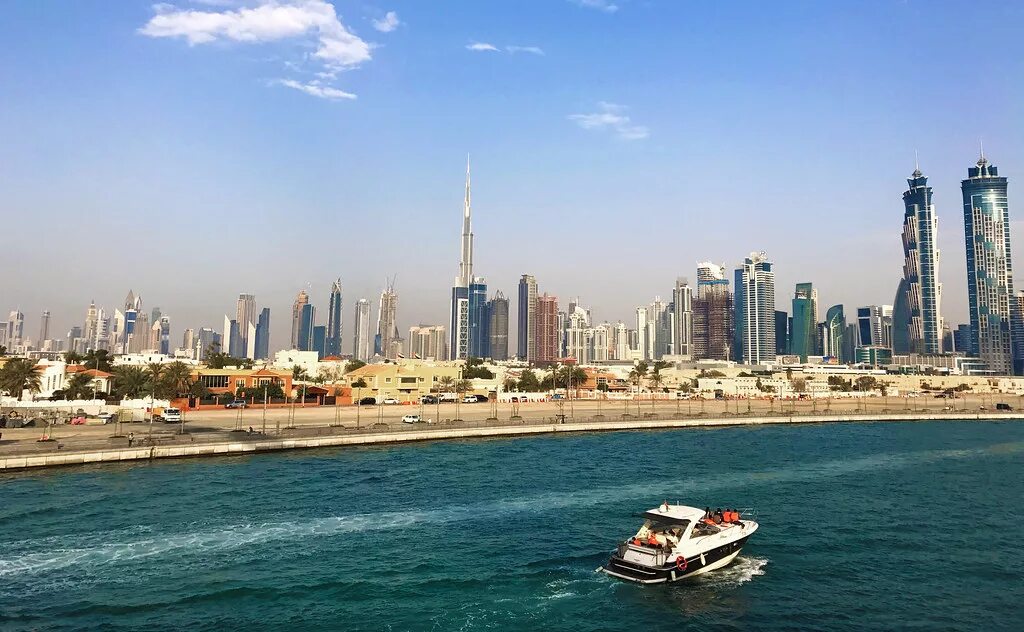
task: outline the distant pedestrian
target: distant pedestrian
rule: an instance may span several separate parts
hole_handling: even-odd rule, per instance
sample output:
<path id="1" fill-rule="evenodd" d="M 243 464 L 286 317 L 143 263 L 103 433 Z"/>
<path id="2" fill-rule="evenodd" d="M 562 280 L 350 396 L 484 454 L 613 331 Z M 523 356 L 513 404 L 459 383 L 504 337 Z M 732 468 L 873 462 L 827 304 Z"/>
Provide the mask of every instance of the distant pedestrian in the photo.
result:
<path id="1" fill-rule="evenodd" d="M 134 433 L 130 432 L 128 436 L 128 446 L 131 448 L 134 442 Z"/>

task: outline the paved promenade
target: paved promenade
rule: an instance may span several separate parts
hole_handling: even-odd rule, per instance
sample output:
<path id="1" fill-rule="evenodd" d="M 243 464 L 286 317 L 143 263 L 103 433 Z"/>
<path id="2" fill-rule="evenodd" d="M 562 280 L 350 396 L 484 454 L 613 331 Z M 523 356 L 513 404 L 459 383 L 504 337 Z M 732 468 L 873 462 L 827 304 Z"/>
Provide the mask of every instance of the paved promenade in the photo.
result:
<path id="1" fill-rule="evenodd" d="M 573 402 L 512 405 L 481 404 L 428 406 L 325 407 L 235 411 L 217 410 L 188 413 L 184 424 L 143 423 L 41 428 L 3 429 L 0 444 L 0 471 L 64 465 L 180 457 L 243 454 L 275 450 L 552 433 L 658 429 L 761 424 L 958 419 L 1019 419 L 1018 397 L 978 396 L 966 399 L 886 398 L 775 402 L 755 400 L 656 402 Z M 434 423 L 403 424 L 402 415 L 420 414 Z M 1015 410 L 1008 412 L 994 410 L 997 402 L 1010 404 Z M 46 433 L 49 441 L 38 441 Z"/>

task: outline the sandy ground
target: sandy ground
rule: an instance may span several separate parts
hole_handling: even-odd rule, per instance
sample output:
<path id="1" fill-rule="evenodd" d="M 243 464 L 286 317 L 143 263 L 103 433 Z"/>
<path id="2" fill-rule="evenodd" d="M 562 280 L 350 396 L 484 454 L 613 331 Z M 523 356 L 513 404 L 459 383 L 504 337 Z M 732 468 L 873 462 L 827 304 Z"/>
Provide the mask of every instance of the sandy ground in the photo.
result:
<path id="1" fill-rule="evenodd" d="M 928 397 L 890 397 L 785 401 L 754 400 L 608 401 L 581 400 L 522 404 L 495 403 L 342 407 L 300 407 L 264 410 L 258 407 L 241 410 L 210 410 L 185 413 L 185 424 L 145 423 L 78 426 L 60 425 L 49 428 L 0 428 L 0 455 L 126 446 L 130 432 L 136 445 L 149 443 L 208 442 L 269 435 L 300 436 L 389 429 L 397 431 L 423 427 L 401 423 L 403 415 L 417 414 L 438 424 L 493 425 L 552 422 L 563 414 L 567 420 L 582 421 L 630 418 L 699 418 L 703 417 L 829 414 L 865 414 L 962 411 L 966 414 L 995 410 L 997 403 L 1007 403 L 1016 410 L 1024 410 L 1024 398 L 1014 396 L 972 395 L 965 398 L 951 399 Z M 38 441 L 47 432 L 52 441 Z"/>

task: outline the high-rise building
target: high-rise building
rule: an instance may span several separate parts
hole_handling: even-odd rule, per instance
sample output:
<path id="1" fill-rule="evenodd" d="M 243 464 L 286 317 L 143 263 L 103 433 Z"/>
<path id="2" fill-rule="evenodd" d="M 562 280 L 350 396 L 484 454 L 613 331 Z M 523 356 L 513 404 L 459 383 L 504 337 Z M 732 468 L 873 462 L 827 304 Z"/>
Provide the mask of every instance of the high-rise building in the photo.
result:
<path id="1" fill-rule="evenodd" d="M 410 328 L 409 337 L 409 355 L 413 358 L 428 360 L 445 360 L 447 353 L 446 349 L 447 343 L 447 334 L 445 325 L 418 325 Z"/>
<path id="2" fill-rule="evenodd" d="M 808 356 L 820 354 L 817 348 L 818 302 L 818 295 L 811 283 L 797 283 L 792 304 L 793 324 L 789 343 L 791 354 L 800 356 L 800 362 L 807 362 Z"/>
<path id="3" fill-rule="evenodd" d="M 648 306 L 638 306 L 636 309 L 636 345 L 635 349 L 639 359 L 650 360 L 653 353 L 652 349 L 653 343 L 651 342 L 652 334 L 652 330 L 650 314 Z"/>
<path id="4" fill-rule="evenodd" d="M 1015 371 L 1020 372 L 1018 341 L 1014 340 L 1013 333 L 1020 328 L 1015 322 L 1017 311 L 1015 304 L 1017 299 L 1013 289 L 1010 225 L 1007 195 L 1007 178 L 998 176 L 998 171 L 982 154 L 976 165 L 968 170 L 968 178 L 962 181 L 962 190 L 965 230 L 969 309 L 972 333 L 971 340 L 971 354 L 980 358 L 989 370 L 997 374 L 1009 374 Z"/>
<path id="5" fill-rule="evenodd" d="M 969 324 L 959 324 L 957 328 L 953 333 L 954 345 L 954 351 L 961 354 L 967 354 L 971 353 L 972 344 L 971 343 L 971 328 Z"/>
<path id="6" fill-rule="evenodd" d="M 508 335 L 509 331 L 509 301 L 501 291 L 497 291 L 488 304 L 489 321 L 489 333 L 490 337 L 488 357 L 496 361 L 503 361 L 508 359 L 509 353 Z"/>
<path id="7" fill-rule="evenodd" d="M 170 321 L 168 316 L 161 316 L 158 322 L 153 325 L 157 331 L 157 335 L 155 347 L 158 352 L 166 355 L 170 355 Z"/>
<path id="8" fill-rule="evenodd" d="M 488 309 L 487 286 L 484 277 L 475 277 L 469 288 L 469 357 L 484 358 L 490 357 L 490 317 Z"/>
<path id="9" fill-rule="evenodd" d="M 473 236 L 471 222 L 471 183 L 469 162 L 467 158 L 464 206 L 459 272 L 452 289 L 450 316 L 450 342 L 449 347 L 452 360 L 465 359 L 471 355 L 471 320 L 470 297 L 471 287 L 474 283 L 473 270 Z"/>
<path id="10" fill-rule="evenodd" d="M 847 346 L 846 341 L 847 325 L 843 305 L 834 305 L 827 310 L 825 320 L 822 324 L 822 355 L 835 358 L 844 363 L 852 362 L 853 358 L 847 356 Z"/>
<path id="11" fill-rule="evenodd" d="M 16 347 L 22 344 L 24 336 L 24 314 L 18 310 L 14 310 L 9 313 L 9 317 L 7 323 L 7 346 L 11 348 Z"/>
<path id="12" fill-rule="evenodd" d="M 789 323 L 790 319 L 788 313 L 780 310 L 776 310 L 775 315 L 776 341 L 776 355 L 787 355 L 791 352 L 789 344 L 790 340 L 790 327 Z"/>
<path id="13" fill-rule="evenodd" d="M 857 308 L 857 346 L 876 346 L 892 348 L 893 313 L 893 305 L 871 305 Z"/>
<path id="14" fill-rule="evenodd" d="M 768 260 L 765 252 L 752 252 L 736 270 L 736 346 L 741 348 L 741 356 L 743 364 L 760 364 L 775 361 L 775 323 L 774 276 L 773 263 Z"/>
<path id="15" fill-rule="evenodd" d="M 308 293 L 304 290 L 300 290 L 293 304 L 291 325 L 290 346 L 291 349 L 300 349 L 299 345 L 303 311 L 304 307 L 309 304 L 309 298 Z"/>
<path id="16" fill-rule="evenodd" d="M 537 316 L 536 339 L 537 356 L 535 362 L 539 364 L 549 364 L 558 361 L 560 330 L 558 324 L 558 298 L 545 293 L 537 298 Z"/>
<path id="17" fill-rule="evenodd" d="M 255 298 L 253 294 L 243 293 L 239 295 L 236 306 L 236 320 L 238 324 L 240 339 L 239 343 L 243 352 L 243 356 L 251 359 L 255 359 L 255 338 L 250 336 L 250 328 L 255 328 L 257 316 Z"/>
<path id="18" fill-rule="evenodd" d="M 254 359 L 259 360 L 264 360 L 269 358 L 270 343 L 270 308 L 266 307 L 261 310 L 256 326 L 254 337 Z"/>
<path id="19" fill-rule="evenodd" d="M 733 296 L 723 266 L 704 261 L 697 266 L 697 297 L 694 302 L 693 317 L 693 355 L 695 359 L 715 359 L 726 360 L 735 359 L 732 350 L 734 334 Z"/>
<path id="20" fill-rule="evenodd" d="M 197 360 L 202 360 L 206 358 L 210 349 L 217 345 L 221 344 L 220 336 L 211 328 L 203 327 L 198 330 L 196 337 Z"/>
<path id="21" fill-rule="evenodd" d="M 83 331 L 83 336 L 86 341 L 86 348 L 92 349 L 96 338 L 98 315 L 97 305 L 91 300 L 85 319 Z M 133 296 L 130 291 L 129 297 Z"/>
<path id="22" fill-rule="evenodd" d="M 692 347 L 693 325 L 693 315 L 692 292 L 687 279 L 680 277 L 676 281 L 673 293 L 672 307 L 674 326 L 672 344 L 672 353 L 678 356 L 691 357 L 693 353 Z"/>
<path id="23" fill-rule="evenodd" d="M 901 278 L 895 295 L 891 319 L 892 323 L 891 346 L 893 355 L 906 355 L 911 353 L 911 335 L 910 330 L 911 312 L 909 284 L 906 278 Z"/>
<path id="24" fill-rule="evenodd" d="M 342 353 L 342 291 L 340 279 L 336 279 L 332 284 L 328 305 L 328 315 L 326 327 L 325 352 L 326 356 L 340 356 Z"/>
<path id="25" fill-rule="evenodd" d="M 390 282 L 382 293 L 380 299 L 378 315 L 377 331 L 375 341 L 375 353 L 389 359 L 397 359 L 396 341 L 399 345 L 401 340 L 397 327 L 397 315 L 398 295 Z"/>
<path id="26" fill-rule="evenodd" d="M 36 347 L 40 349 L 42 348 L 45 341 L 49 339 L 50 320 L 51 315 L 49 310 L 43 310 L 41 314 L 40 325 L 40 331 L 39 336 L 36 342 Z"/>
<path id="27" fill-rule="evenodd" d="M 517 354 L 518 358 L 532 363 L 536 357 L 536 315 L 538 291 L 536 279 L 531 275 L 523 274 L 519 283 L 517 334 Z"/>
<path id="28" fill-rule="evenodd" d="M 299 315 L 299 319 L 297 335 L 297 344 L 296 349 L 302 351 L 314 351 L 315 307 L 311 304 L 307 303 L 303 305 Z"/>
<path id="29" fill-rule="evenodd" d="M 910 321 L 908 325 L 911 352 L 924 354 L 937 354 L 942 352 L 941 285 L 938 280 L 939 251 L 937 247 L 937 222 L 932 201 L 932 188 L 927 185 L 927 179 L 917 167 L 908 181 L 908 189 L 903 195 L 905 214 L 902 238 L 904 254 L 904 278 L 907 282 L 908 302 L 910 309 Z"/>
<path id="30" fill-rule="evenodd" d="M 311 350 L 317 352 L 319 360 L 325 358 L 326 341 L 326 326 L 322 325 L 314 325 L 312 329 L 312 341 Z"/>
<path id="31" fill-rule="evenodd" d="M 356 304 L 353 325 L 353 349 L 352 354 L 355 359 L 365 362 L 369 360 L 371 355 L 370 336 L 371 303 L 366 299 L 359 299 Z"/>

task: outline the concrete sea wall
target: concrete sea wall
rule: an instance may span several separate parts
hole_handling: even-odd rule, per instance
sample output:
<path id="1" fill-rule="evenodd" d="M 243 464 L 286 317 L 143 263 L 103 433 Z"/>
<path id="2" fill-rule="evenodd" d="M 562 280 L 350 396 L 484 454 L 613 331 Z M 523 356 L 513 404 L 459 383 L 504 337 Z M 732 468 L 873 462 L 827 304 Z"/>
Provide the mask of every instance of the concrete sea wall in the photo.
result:
<path id="1" fill-rule="evenodd" d="M 986 414 L 941 413 L 933 414 L 837 415 L 818 416 L 810 415 L 739 418 L 735 417 L 703 419 L 653 420 L 632 420 L 533 425 L 505 425 L 486 427 L 448 428 L 434 427 L 421 430 L 320 436 L 297 438 L 271 438 L 251 441 L 139 447 L 82 451 L 65 451 L 43 454 L 0 456 L 0 472 L 34 468 L 172 458 L 239 455 L 271 451 L 346 446 L 390 444 L 407 442 L 562 433 L 673 429 L 677 428 L 819 423 L 954 420 L 1021 420 L 1020 413 Z"/>

